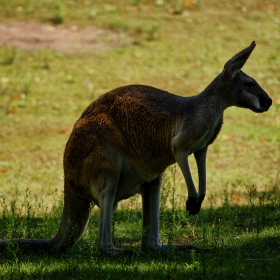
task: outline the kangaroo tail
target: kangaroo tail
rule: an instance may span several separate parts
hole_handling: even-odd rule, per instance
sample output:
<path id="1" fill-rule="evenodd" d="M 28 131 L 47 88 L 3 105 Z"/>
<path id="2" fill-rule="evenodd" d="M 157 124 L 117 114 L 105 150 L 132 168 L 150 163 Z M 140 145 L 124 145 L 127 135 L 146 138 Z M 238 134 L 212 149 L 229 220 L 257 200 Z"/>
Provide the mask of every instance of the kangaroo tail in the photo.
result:
<path id="1" fill-rule="evenodd" d="M 70 183 L 65 181 L 64 206 L 61 220 L 60 225 L 58 231 L 55 236 L 49 239 L 22 239 L 0 240 L 0 252 L 7 251 L 9 246 L 17 246 L 21 252 L 40 252 L 44 253 L 46 252 L 61 251 L 73 246 L 78 239 L 83 233 L 87 226 L 89 217 L 90 205 L 90 201 L 84 199 L 78 196 L 71 191 Z"/>

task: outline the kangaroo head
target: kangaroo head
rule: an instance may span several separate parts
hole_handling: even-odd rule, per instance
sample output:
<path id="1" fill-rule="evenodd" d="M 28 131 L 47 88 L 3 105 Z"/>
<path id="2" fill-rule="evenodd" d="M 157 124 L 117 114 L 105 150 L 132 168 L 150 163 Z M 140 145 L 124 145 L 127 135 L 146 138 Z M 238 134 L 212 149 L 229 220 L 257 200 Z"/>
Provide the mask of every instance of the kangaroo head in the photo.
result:
<path id="1" fill-rule="evenodd" d="M 241 69 L 249 57 L 256 45 L 254 40 L 251 45 L 237 54 L 226 63 L 224 67 L 223 72 L 221 73 L 223 81 L 225 82 L 228 94 L 231 101 L 231 105 L 239 107 L 246 108 L 250 109 L 255 112 L 260 113 L 264 112 L 268 110 L 272 103 L 271 98 L 267 94 L 259 85 L 255 80 L 243 72 L 242 73 Z"/>

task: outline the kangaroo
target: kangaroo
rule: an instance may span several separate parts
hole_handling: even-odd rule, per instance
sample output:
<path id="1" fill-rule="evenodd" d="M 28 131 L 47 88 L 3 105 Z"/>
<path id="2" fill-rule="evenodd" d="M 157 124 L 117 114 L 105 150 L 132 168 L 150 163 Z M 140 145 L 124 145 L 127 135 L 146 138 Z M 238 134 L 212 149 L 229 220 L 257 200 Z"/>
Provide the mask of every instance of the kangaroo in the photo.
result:
<path id="1" fill-rule="evenodd" d="M 182 97 L 146 85 L 129 85 L 112 90 L 101 96 L 87 107 L 75 124 L 66 146 L 64 156 L 64 206 L 60 226 L 55 236 L 49 239 L 24 239 L 0 240 L 0 251 L 5 251 L 9 243 L 17 243 L 21 250 L 31 250 L 47 252 L 65 249 L 73 245 L 86 229 L 89 218 L 91 202 L 100 208 L 99 236 L 100 250 L 108 254 L 116 255 L 125 251 L 114 247 L 112 240 L 112 232 L 111 227 L 112 213 L 119 201 L 126 199 L 138 193 L 142 196 L 142 220 L 143 231 L 141 249 L 146 250 L 161 250 L 168 247 L 160 242 L 159 225 L 159 210 L 161 185 L 163 173 L 167 167 L 177 162 L 185 178 L 188 194 L 186 209 L 190 215 L 195 215 L 199 212 L 206 193 L 206 160 L 207 148 L 215 140 L 221 129 L 223 121 L 223 113 L 226 108 L 233 106 L 251 109 L 253 112 L 260 113 L 267 111 L 272 103 L 271 99 L 255 80 L 244 73 L 241 69 L 257 44 L 253 43 L 225 63 L 223 70 L 200 94 L 190 97 Z M 188 157 L 194 153 L 199 175 L 199 187 L 197 192 L 193 181 L 188 162 Z M 191 249 L 186 245 L 176 245 L 181 249 Z"/>

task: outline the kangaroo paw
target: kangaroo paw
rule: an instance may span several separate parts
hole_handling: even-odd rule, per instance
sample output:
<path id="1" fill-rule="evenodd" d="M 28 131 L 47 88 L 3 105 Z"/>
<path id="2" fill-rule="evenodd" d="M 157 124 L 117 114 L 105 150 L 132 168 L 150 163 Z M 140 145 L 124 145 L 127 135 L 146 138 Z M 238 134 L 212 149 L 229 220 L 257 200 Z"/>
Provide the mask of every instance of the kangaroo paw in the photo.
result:
<path id="1" fill-rule="evenodd" d="M 186 211 L 189 212 L 189 215 L 195 215 L 199 213 L 200 211 L 201 205 L 201 201 L 198 200 L 193 198 L 189 198 L 186 202 Z"/>

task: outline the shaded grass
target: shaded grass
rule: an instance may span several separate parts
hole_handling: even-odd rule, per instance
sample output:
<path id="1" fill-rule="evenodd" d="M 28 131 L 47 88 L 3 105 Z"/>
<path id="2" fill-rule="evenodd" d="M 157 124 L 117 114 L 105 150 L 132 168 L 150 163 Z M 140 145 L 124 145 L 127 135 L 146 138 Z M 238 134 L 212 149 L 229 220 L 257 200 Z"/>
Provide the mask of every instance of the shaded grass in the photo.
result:
<path id="1" fill-rule="evenodd" d="M 279 221 L 280 223 L 279 202 L 271 191 L 263 192 L 258 198 L 255 192 L 255 188 L 252 186 L 247 188 L 248 193 L 246 205 L 238 205 L 225 196 L 222 206 L 214 209 L 204 209 L 197 217 L 189 217 L 184 209 L 177 209 L 165 207 L 161 212 L 161 225 L 162 241 L 169 243 L 191 244 L 207 250 L 196 253 L 179 253 L 172 250 L 165 253 L 140 251 L 141 227 L 141 214 L 140 209 L 129 207 L 124 210 L 117 211 L 114 216 L 114 241 L 116 246 L 122 247 L 133 251 L 132 256 L 108 257 L 99 253 L 97 243 L 98 219 L 96 209 L 92 213 L 88 229 L 75 246 L 65 253 L 42 255 L 27 254 L 21 255 L 16 248 L 10 248 L 8 252 L 0 258 L 0 279 L 49 279 L 53 278 L 82 279 L 96 277 L 116 279 L 183 279 L 187 278 L 198 279 L 266 279 L 277 279 L 279 271 L 280 252 Z M 1 238 L 10 238 L 16 236 L 35 238 L 46 238 L 55 233 L 58 225 L 61 211 L 61 202 L 48 215 L 41 213 L 38 218 L 37 208 L 31 208 L 27 198 L 21 207 L 7 206 L 5 214 L 0 218 L 1 228 Z"/>

